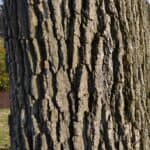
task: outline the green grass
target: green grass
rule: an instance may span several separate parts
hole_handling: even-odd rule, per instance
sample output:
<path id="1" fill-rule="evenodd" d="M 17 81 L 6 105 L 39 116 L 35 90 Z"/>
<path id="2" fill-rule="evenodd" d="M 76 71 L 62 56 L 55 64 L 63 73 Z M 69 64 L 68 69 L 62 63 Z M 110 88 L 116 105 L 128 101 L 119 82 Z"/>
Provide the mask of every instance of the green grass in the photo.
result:
<path id="1" fill-rule="evenodd" d="M 9 132 L 8 123 L 8 119 L 9 109 L 0 109 L 0 150 L 8 150 L 10 146 L 9 137 Z"/>
<path id="2" fill-rule="evenodd" d="M 0 38 L 0 91 L 5 91 L 9 89 L 9 84 L 8 73 L 7 75 L 6 70 L 5 59 L 6 61 L 5 57 L 5 53 L 4 42 L 2 38 Z"/>

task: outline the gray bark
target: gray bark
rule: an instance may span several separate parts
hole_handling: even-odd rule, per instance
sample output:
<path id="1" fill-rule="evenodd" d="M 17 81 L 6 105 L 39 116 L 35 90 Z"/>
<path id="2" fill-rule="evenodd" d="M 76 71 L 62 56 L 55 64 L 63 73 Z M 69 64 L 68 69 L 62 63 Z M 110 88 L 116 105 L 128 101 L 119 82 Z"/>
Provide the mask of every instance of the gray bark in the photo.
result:
<path id="1" fill-rule="evenodd" d="M 150 28 L 149 7 L 144 0 L 58 0 L 5 0 L 5 40 L 8 56 L 8 64 L 11 86 L 11 114 L 9 119 L 11 140 L 11 150 L 17 150 L 79 150 L 148 150 L 150 146 L 150 46 Z"/>

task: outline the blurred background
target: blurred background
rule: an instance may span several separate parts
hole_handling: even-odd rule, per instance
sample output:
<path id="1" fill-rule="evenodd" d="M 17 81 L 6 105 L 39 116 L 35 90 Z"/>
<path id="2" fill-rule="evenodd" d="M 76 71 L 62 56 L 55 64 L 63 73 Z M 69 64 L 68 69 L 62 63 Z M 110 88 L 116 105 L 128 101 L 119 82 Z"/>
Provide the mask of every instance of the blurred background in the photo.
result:
<path id="1" fill-rule="evenodd" d="M 6 63 L 5 65 L 6 59 L 6 52 L 4 44 L 4 39 L 3 32 L 4 34 L 3 25 L 3 9 L 2 0 L 0 0 L 0 150 L 8 150 L 10 146 L 9 137 L 8 121 L 9 109 L 9 84 L 8 73 L 6 71 Z"/>

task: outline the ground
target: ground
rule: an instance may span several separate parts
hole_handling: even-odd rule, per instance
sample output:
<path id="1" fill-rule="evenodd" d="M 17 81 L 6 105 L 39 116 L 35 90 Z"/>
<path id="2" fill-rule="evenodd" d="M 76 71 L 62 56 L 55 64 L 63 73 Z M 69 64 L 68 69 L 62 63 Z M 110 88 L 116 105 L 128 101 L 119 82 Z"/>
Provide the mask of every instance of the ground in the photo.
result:
<path id="1" fill-rule="evenodd" d="M 0 91 L 0 108 L 9 108 L 10 104 L 9 96 L 9 92 L 7 91 Z"/>
<path id="2" fill-rule="evenodd" d="M 8 150 L 10 145 L 9 140 L 9 134 L 8 123 L 8 119 L 9 109 L 0 109 L 0 150 Z"/>

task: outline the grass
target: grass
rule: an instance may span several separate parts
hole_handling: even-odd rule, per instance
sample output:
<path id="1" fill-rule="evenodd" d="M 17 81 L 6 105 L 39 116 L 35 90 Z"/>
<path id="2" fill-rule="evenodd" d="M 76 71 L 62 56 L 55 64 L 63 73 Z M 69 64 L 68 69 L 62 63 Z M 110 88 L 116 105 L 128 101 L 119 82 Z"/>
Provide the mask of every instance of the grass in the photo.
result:
<path id="1" fill-rule="evenodd" d="M 8 150 L 10 146 L 9 137 L 9 132 L 8 123 L 8 119 L 9 109 L 0 109 L 0 150 Z"/>

